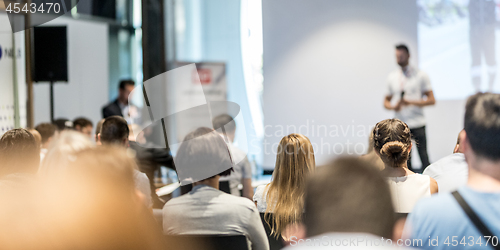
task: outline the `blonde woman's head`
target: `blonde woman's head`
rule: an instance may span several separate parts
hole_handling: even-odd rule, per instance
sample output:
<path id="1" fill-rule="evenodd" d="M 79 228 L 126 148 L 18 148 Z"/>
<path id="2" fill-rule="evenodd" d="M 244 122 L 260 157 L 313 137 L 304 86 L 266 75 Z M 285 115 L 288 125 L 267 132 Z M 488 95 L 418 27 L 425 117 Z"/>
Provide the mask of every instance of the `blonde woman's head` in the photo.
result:
<path id="1" fill-rule="evenodd" d="M 266 195 L 267 205 L 266 214 L 273 213 L 274 220 L 271 224 L 274 235 L 280 235 L 286 226 L 299 222 L 301 220 L 303 212 L 303 203 L 305 184 L 307 175 L 315 169 L 315 160 L 313 148 L 308 138 L 300 134 L 291 134 L 282 138 L 278 146 L 276 163 L 272 181 L 268 186 L 267 197 Z M 268 224 L 270 217 L 267 217 Z"/>

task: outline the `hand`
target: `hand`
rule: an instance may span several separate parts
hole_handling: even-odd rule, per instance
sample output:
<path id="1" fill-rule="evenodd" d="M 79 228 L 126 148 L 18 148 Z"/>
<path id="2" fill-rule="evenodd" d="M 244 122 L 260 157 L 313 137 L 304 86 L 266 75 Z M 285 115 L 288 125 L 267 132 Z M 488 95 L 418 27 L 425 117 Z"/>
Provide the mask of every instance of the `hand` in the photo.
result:
<path id="1" fill-rule="evenodd" d="M 402 105 L 402 100 L 400 101 L 396 104 L 397 105 L 392 108 L 396 111 L 400 111 L 401 108 L 403 104 Z"/>
<path id="2" fill-rule="evenodd" d="M 414 104 L 412 102 L 407 100 L 403 98 L 400 102 L 402 106 L 406 106 Z"/>

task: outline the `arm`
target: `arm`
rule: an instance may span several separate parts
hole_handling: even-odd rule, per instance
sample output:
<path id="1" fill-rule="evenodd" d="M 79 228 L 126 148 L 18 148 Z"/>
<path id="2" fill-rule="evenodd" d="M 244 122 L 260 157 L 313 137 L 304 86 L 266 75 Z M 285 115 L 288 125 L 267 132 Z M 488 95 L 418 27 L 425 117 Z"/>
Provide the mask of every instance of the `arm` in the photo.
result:
<path id="1" fill-rule="evenodd" d="M 254 195 L 254 191 L 252 185 L 252 168 L 250 162 L 249 162 L 247 157 L 245 157 L 243 161 L 240 162 L 240 163 L 242 167 L 242 172 L 241 181 L 243 188 L 242 196 L 252 200 Z"/>
<path id="2" fill-rule="evenodd" d="M 414 105 L 420 107 L 430 106 L 435 104 L 436 103 L 433 91 L 428 91 L 423 94 L 427 97 L 426 99 L 422 99 L 418 101 L 409 101 L 405 99 L 404 102 L 405 105 Z"/>
<path id="3" fill-rule="evenodd" d="M 401 102 L 398 102 L 398 104 L 394 106 L 391 104 L 392 96 L 393 95 L 389 95 L 385 97 L 384 102 L 384 107 L 389 110 L 392 110 L 399 111 L 401 107 Z"/>
<path id="4" fill-rule="evenodd" d="M 439 193 L 438 192 L 438 184 L 436 180 L 431 177 L 430 178 L 430 188 L 431 194 Z"/>
<path id="5" fill-rule="evenodd" d="M 247 226 L 246 225 L 248 232 L 248 238 L 250 241 L 252 245 L 252 250 L 269 250 L 269 245 L 267 236 L 262 222 L 259 213 L 258 213 L 256 208 L 255 208 L 250 211 L 250 217 Z"/>
<path id="6" fill-rule="evenodd" d="M 254 191 L 253 193 L 252 182 L 251 178 L 242 178 L 243 192 L 243 197 L 245 197 L 251 200 L 253 199 Z"/>

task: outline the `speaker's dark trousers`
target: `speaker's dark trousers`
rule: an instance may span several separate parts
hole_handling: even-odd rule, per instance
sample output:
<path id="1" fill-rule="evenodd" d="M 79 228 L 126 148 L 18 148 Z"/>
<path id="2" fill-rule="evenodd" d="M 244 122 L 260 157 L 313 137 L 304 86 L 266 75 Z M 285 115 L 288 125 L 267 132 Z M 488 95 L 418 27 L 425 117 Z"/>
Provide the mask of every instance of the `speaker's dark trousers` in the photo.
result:
<path id="1" fill-rule="evenodd" d="M 417 149 L 422 163 L 422 167 L 421 171 L 422 171 L 430 164 L 428 156 L 427 151 L 426 132 L 425 127 L 424 125 L 423 127 L 411 129 L 410 130 L 412 138 L 413 139 L 415 140 Z M 407 164 L 409 169 L 413 171 L 413 169 L 411 163 L 411 153 Z M 412 150 L 414 149 L 413 147 Z"/>

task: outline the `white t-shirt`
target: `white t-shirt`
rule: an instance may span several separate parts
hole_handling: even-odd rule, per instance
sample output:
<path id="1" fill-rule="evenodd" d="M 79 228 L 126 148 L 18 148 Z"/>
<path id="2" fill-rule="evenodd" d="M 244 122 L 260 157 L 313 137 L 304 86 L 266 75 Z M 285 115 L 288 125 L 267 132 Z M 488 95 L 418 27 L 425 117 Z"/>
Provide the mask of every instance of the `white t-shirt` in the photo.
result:
<path id="1" fill-rule="evenodd" d="M 403 90 L 405 92 L 404 97 L 406 100 L 413 101 L 421 100 L 425 92 L 432 91 L 432 89 L 428 75 L 422 71 L 410 65 L 409 65 L 404 73 L 402 69 L 397 69 L 389 74 L 387 82 L 387 96 L 392 96 L 394 101 L 399 102 Z M 408 105 L 401 108 L 401 110 L 395 113 L 395 118 L 399 119 L 406 123 L 411 129 L 425 126 L 426 122 L 422 108 L 414 105 Z"/>
<path id="2" fill-rule="evenodd" d="M 254 194 L 253 201 L 257 204 L 257 208 L 259 213 L 264 213 L 266 212 L 267 204 L 266 200 L 267 192 L 267 184 L 265 185 L 261 185 L 256 187 L 256 190 Z"/>
<path id="3" fill-rule="evenodd" d="M 411 175 L 400 177 L 386 177 L 390 189 L 394 206 L 395 212 L 400 213 L 410 213 L 415 205 L 420 199 L 424 197 L 428 197 L 431 195 L 430 186 L 430 177 L 425 175 L 417 174 L 411 174 Z"/>
<path id="4" fill-rule="evenodd" d="M 153 204 L 151 194 L 151 189 L 150 185 L 149 180 L 146 174 L 139 171 L 138 170 L 134 170 L 134 176 L 135 186 L 137 190 L 141 192 L 144 196 L 144 201 L 145 205 L 149 208 L 152 208 Z"/>
<path id="5" fill-rule="evenodd" d="M 460 153 L 454 153 L 456 154 L 449 155 L 430 165 L 424 170 L 423 174 L 429 176 L 433 178 L 437 181 L 439 189 L 439 193 L 448 192 L 452 192 L 456 190 L 460 187 L 466 185 L 468 177 L 468 165 L 465 159 L 464 154 Z"/>

